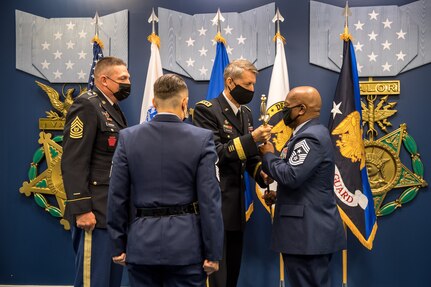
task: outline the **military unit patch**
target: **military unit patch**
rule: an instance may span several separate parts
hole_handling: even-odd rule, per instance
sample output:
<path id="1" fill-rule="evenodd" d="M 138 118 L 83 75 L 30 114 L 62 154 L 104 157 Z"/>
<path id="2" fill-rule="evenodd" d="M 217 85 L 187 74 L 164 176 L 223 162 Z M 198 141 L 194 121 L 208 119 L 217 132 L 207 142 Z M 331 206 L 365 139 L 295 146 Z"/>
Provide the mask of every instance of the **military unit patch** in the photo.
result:
<path id="1" fill-rule="evenodd" d="M 309 146 L 307 144 L 305 139 L 295 144 L 294 149 L 289 159 L 289 163 L 293 166 L 297 166 L 298 165 L 303 164 L 310 150 Z"/>
<path id="2" fill-rule="evenodd" d="M 77 139 L 79 139 L 83 137 L 83 133 L 84 125 L 82 121 L 80 120 L 78 116 L 73 120 L 73 121 L 71 124 L 70 134 L 70 138 Z"/>

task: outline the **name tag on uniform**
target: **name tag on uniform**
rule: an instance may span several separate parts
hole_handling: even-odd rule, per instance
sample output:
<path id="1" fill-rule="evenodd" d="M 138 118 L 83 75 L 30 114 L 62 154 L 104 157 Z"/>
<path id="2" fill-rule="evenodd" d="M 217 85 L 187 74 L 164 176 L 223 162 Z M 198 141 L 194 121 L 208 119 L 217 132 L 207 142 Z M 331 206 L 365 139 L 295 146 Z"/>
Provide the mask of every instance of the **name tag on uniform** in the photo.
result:
<path id="1" fill-rule="evenodd" d="M 233 129 L 232 125 L 224 124 L 223 127 L 223 131 L 226 133 L 232 134 L 233 133 Z"/>

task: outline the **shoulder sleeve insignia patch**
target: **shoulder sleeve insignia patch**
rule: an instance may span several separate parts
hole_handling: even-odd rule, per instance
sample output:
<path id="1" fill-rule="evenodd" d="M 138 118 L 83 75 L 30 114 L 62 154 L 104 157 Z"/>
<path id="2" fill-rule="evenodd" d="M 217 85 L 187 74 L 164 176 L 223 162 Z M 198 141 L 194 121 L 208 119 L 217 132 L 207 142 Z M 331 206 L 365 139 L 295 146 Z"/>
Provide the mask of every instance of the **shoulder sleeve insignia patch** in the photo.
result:
<path id="1" fill-rule="evenodd" d="M 293 166 L 295 166 L 303 164 L 310 150 L 309 146 L 307 144 L 305 139 L 295 144 L 293 151 L 289 159 L 289 163 Z"/>
<path id="2" fill-rule="evenodd" d="M 83 122 L 80 120 L 78 116 L 76 116 L 76 118 L 72 121 L 70 131 L 70 138 L 77 139 L 78 139 L 82 138 L 83 134 L 84 126 Z"/>
<path id="3" fill-rule="evenodd" d="M 199 101 L 196 105 L 203 105 L 207 107 L 211 107 L 212 105 L 212 103 L 206 100 L 201 100 L 203 101 Z"/>

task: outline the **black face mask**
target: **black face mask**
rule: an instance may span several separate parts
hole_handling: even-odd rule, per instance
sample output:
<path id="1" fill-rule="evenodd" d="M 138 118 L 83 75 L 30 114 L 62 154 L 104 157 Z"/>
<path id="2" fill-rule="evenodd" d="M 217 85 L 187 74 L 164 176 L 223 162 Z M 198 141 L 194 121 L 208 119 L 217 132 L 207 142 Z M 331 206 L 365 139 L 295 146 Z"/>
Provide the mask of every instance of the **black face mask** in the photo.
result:
<path id="1" fill-rule="evenodd" d="M 108 77 L 107 78 L 116 83 L 119 85 L 119 89 L 117 92 L 113 92 L 108 88 L 113 94 L 115 98 L 119 101 L 121 101 L 129 97 L 131 90 L 131 84 L 124 83 L 120 83 Z"/>
<path id="2" fill-rule="evenodd" d="M 290 115 L 291 115 L 291 113 L 294 108 L 299 107 L 302 105 L 300 104 L 292 107 L 284 107 L 282 111 L 283 115 L 283 120 L 286 126 L 287 126 L 296 120 L 299 116 L 299 114 L 294 118 L 292 119 Z"/>
<path id="3" fill-rule="evenodd" d="M 231 90 L 228 86 L 231 95 L 236 102 L 240 105 L 248 104 L 252 99 L 254 95 L 254 91 L 249 91 L 251 90 L 246 89 L 241 86 L 234 83 L 235 85 L 235 87 Z"/>

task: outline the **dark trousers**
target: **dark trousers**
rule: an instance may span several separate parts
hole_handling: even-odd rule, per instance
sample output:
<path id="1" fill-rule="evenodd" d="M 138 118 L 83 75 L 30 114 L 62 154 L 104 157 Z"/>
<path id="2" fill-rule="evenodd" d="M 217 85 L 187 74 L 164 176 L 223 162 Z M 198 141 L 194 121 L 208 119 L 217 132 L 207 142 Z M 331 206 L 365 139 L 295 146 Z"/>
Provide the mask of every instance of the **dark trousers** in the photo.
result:
<path id="1" fill-rule="evenodd" d="M 130 286 L 133 287 L 205 287 L 205 284 L 207 276 L 203 269 L 203 263 L 188 265 L 171 266 L 161 265 L 142 265 L 132 264 L 128 263 L 127 266 L 129 277 Z"/>
<path id="2" fill-rule="evenodd" d="M 236 287 L 240 271 L 242 254 L 243 244 L 243 231 L 225 231 L 224 241 L 223 258 L 220 263 L 219 267 L 219 271 L 212 274 L 209 278 L 210 287 Z"/>
<path id="3" fill-rule="evenodd" d="M 75 274 L 74 287 L 80 287 L 84 286 L 84 281 L 90 280 L 90 287 L 118 287 L 121 285 L 122 273 L 123 269 L 121 265 L 113 263 L 110 250 L 111 250 L 111 243 L 107 229 L 94 229 L 90 234 L 86 234 L 84 230 L 72 226 L 71 228 L 72 242 L 75 253 Z M 87 245 L 87 249 L 91 244 L 91 253 L 86 254 L 85 249 L 85 245 Z M 89 268 L 84 269 L 84 263 L 85 261 L 89 262 Z"/>
<path id="4" fill-rule="evenodd" d="M 283 252 L 283 258 L 288 279 L 291 287 L 330 287 L 331 285 L 329 270 L 329 264 L 333 254 L 315 255 L 298 255 L 284 254 Z"/>

